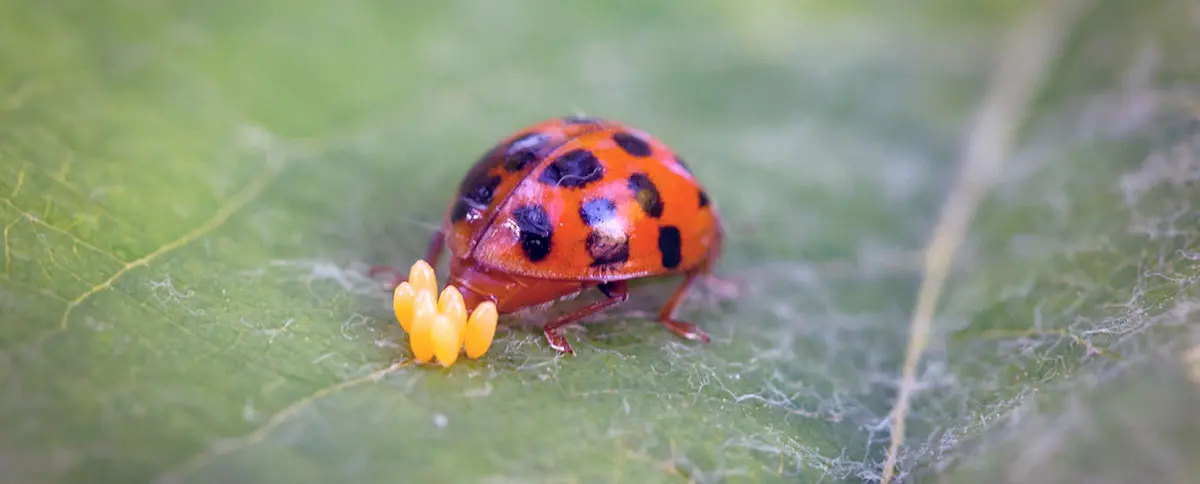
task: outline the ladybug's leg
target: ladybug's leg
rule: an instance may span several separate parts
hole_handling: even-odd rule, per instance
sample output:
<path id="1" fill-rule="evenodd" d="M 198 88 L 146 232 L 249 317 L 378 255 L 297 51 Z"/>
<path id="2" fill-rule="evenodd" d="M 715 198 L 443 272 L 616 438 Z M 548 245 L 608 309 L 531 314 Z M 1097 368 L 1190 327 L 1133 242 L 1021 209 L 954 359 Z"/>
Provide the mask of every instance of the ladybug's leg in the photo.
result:
<path id="1" fill-rule="evenodd" d="M 438 229 L 432 236 L 428 244 L 425 259 L 430 265 L 432 267 L 436 268 L 436 267 L 444 246 L 445 237 L 442 231 Z"/>
<path id="2" fill-rule="evenodd" d="M 368 271 L 367 276 L 372 278 L 382 273 L 389 272 L 395 273 L 396 271 L 395 267 L 388 265 L 380 265 L 378 266 L 372 266 Z"/>
<path id="3" fill-rule="evenodd" d="M 686 339 L 701 341 L 707 343 L 710 339 L 706 333 L 693 324 L 674 319 L 674 313 L 686 294 L 689 288 L 701 271 L 691 271 L 686 274 L 684 280 L 660 311 L 657 321 L 672 332 Z"/>
<path id="4" fill-rule="evenodd" d="M 444 242 L 445 238 L 442 231 L 438 230 L 432 236 L 428 244 L 424 260 L 436 269 L 437 264 L 444 246 Z M 388 293 L 392 291 L 403 282 L 407 280 L 408 273 L 402 273 L 392 266 L 373 266 L 368 273 L 368 277 L 373 277 L 384 272 L 391 272 L 395 274 L 387 289 Z"/>
<path id="5" fill-rule="evenodd" d="M 718 276 L 713 272 L 716 265 L 717 258 L 721 255 L 723 235 L 717 238 L 709 252 L 707 257 L 700 266 L 699 272 L 703 277 L 701 281 L 704 290 L 722 300 L 726 300 L 736 298 L 741 292 L 740 282 L 733 279 Z M 684 284 L 689 284 L 686 280 Z"/>
<path id="6" fill-rule="evenodd" d="M 627 301 L 629 297 L 628 286 L 625 281 L 616 281 L 602 284 L 598 287 L 608 298 L 592 303 L 571 313 L 561 316 L 544 326 L 544 333 L 551 347 L 560 352 L 573 354 L 573 350 L 559 330 L 565 326 L 604 309 L 612 307 Z"/>

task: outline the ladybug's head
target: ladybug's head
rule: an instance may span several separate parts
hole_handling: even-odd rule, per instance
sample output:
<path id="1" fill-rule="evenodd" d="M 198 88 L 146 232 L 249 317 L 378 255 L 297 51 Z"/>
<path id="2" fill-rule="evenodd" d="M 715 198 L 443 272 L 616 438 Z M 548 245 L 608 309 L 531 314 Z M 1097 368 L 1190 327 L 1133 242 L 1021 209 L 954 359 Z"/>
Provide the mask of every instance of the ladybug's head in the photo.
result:
<path id="1" fill-rule="evenodd" d="M 587 282 L 580 281 L 544 279 L 484 268 L 476 264 L 465 263 L 461 260 L 452 260 L 448 284 L 455 286 L 463 296 L 465 305 L 469 311 L 484 301 L 492 301 L 500 314 L 505 314 L 555 301 L 569 295 L 577 293 L 589 286 Z"/>
<path id="2" fill-rule="evenodd" d="M 457 260 L 453 260 L 450 267 L 450 273 L 447 284 L 455 286 L 463 296 L 464 302 L 468 311 L 472 311 L 476 306 L 485 301 L 491 301 L 497 305 L 497 309 L 501 312 L 506 312 L 497 296 L 513 292 L 511 281 L 506 281 L 501 278 L 492 277 L 489 271 L 479 270 L 470 265 L 462 264 Z"/>

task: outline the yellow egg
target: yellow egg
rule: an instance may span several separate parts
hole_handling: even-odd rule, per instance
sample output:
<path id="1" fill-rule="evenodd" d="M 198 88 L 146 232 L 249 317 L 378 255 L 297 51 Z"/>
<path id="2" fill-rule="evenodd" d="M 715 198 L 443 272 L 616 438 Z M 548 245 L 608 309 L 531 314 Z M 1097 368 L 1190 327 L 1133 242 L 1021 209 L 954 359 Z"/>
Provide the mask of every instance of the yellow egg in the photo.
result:
<path id="1" fill-rule="evenodd" d="M 431 330 L 435 319 L 438 315 L 431 292 L 423 291 L 416 294 L 413 305 L 413 320 L 409 334 L 410 345 L 415 360 L 421 363 L 429 362 L 434 355 L 434 345 L 431 335 Z"/>
<path id="2" fill-rule="evenodd" d="M 434 353 L 442 366 L 448 367 L 454 364 L 458 357 L 461 346 L 461 330 L 459 325 L 444 314 L 439 314 L 434 318 L 430 333 Z"/>
<path id="3" fill-rule="evenodd" d="M 476 359 L 486 353 L 493 340 L 498 318 L 497 308 L 491 301 L 485 301 L 475 308 L 467 322 L 465 329 L 465 348 L 468 358 Z"/>
<path id="4" fill-rule="evenodd" d="M 413 307 L 415 295 L 413 287 L 407 282 L 402 282 L 394 291 L 393 301 L 394 313 L 399 323 L 406 332 L 411 331 L 413 319 Z"/>
<path id="5" fill-rule="evenodd" d="M 413 288 L 415 292 L 427 291 L 436 297 L 437 291 L 437 285 L 436 274 L 433 268 L 425 260 L 418 260 L 411 266 L 408 281 Z"/>
<path id="6" fill-rule="evenodd" d="M 438 309 L 439 313 L 445 315 L 461 329 L 466 324 L 467 314 L 463 297 L 457 288 L 452 285 L 448 285 L 442 292 L 438 302 Z"/>

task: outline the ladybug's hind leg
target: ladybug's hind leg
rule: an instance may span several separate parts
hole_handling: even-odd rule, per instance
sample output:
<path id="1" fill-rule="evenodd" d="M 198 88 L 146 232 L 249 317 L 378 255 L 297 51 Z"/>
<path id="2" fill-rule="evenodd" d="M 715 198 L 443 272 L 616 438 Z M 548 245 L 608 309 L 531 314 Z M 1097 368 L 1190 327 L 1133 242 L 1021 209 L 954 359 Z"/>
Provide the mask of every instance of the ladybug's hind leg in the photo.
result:
<path id="1" fill-rule="evenodd" d="M 707 343 L 711 340 L 706 333 L 694 324 L 674 319 L 675 311 L 686 295 L 691 285 L 702 271 L 691 271 L 686 274 L 683 281 L 660 311 L 658 320 L 665 328 L 683 338 Z"/>
<path id="2" fill-rule="evenodd" d="M 543 331 L 551 347 L 560 352 L 570 354 L 574 354 L 573 350 L 560 331 L 562 327 L 570 324 L 597 312 L 625 302 L 629 299 L 628 284 L 624 281 L 616 281 L 602 284 L 597 287 L 608 297 L 606 299 L 592 303 L 571 313 L 564 315 L 545 325 Z"/>
<path id="3" fill-rule="evenodd" d="M 437 230 L 432 236 L 428 244 L 424 260 L 432 267 L 436 269 L 444 244 L 445 237 L 442 230 Z M 373 277 L 381 273 L 389 272 L 395 274 L 387 288 L 388 292 L 394 291 L 396 287 L 407 280 L 408 273 L 398 271 L 394 266 L 373 266 L 368 273 L 368 277 Z"/>

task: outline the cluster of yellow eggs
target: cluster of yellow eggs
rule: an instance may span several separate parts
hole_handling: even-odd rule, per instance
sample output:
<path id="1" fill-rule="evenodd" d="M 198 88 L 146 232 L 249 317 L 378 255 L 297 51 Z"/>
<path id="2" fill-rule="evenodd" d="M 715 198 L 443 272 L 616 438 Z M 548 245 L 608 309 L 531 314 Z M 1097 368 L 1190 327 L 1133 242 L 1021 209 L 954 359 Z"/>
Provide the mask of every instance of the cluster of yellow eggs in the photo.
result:
<path id="1" fill-rule="evenodd" d="M 437 297 L 437 283 L 435 271 L 425 260 L 418 260 L 410 269 L 409 279 L 395 288 L 393 296 L 393 305 L 396 317 L 402 327 L 409 335 L 411 350 L 416 361 L 426 363 L 436 358 L 437 362 L 446 367 L 453 365 L 463 350 L 469 359 L 477 359 L 487 352 L 493 340 L 498 318 L 497 308 L 492 302 L 486 301 L 477 306 L 468 316 L 463 297 L 456 287 L 449 285 Z"/>

